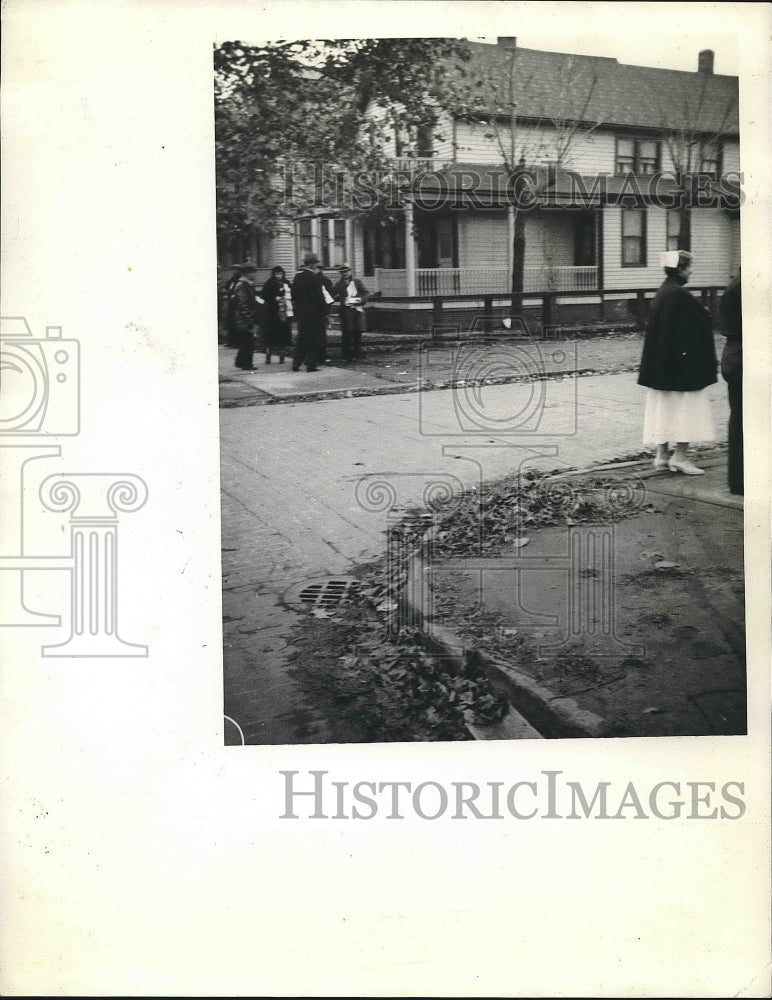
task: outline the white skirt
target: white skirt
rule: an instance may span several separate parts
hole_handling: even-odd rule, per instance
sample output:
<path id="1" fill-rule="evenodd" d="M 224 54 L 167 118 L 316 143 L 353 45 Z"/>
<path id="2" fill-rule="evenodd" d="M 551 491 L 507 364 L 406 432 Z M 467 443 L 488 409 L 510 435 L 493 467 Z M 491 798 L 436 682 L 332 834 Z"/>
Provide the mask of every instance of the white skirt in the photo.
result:
<path id="1" fill-rule="evenodd" d="M 712 410 L 707 387 L 697 391 L 665 391 L 648 388 L 645 405 L 643 437 L 643 444 L 654 445 L 671 442 L 703 442 L 715 440 L 716 436 Z"/>

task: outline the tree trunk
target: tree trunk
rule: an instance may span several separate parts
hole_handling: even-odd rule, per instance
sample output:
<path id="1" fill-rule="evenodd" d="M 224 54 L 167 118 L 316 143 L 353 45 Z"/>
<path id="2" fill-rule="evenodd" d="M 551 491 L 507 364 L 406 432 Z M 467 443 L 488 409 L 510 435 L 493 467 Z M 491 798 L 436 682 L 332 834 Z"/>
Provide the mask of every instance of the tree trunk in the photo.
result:
<path id="1" fill-rule="evenodd" d="M 691 252 L 691 213 L 686 196 L 679 210 L 680 220 L 680 230 L 678 242 L 678 248 L 687 251 Z"/>
<path id="2" fill-rule="evenodd" d="M 511 279 L 511 309 L 513 316 L 521 316 L 523 307 L 525 241 L 524 226 L 524 220 L 522 211 L 516 208 L 514 222 L 513 255 L 513 263 Z"/>
<path id="3" fill-rule="evenodd" d="M 680 228 L 678 242 L 678 249 L 691 252 L 691 208 L 695 193 L 694 177 L 688 172 L 679 173 L 680 195 L 679 214 Z"/>

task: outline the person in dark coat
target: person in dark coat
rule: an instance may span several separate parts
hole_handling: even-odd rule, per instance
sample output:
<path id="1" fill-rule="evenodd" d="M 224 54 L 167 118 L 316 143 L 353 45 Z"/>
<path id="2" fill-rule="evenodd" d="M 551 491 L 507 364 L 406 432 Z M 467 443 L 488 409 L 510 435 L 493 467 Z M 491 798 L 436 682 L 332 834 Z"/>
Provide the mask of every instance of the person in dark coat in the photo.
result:
<path id="1" fill-rule="evenodd" d="M 349 264 L 343 264 L 339 267 L 340 279 L 334 287 L 332 295 L 340 305 L 341 329 L 342 340 L 341 355 L 348 362 L 361 356 L 362 337 L 365 327 L 365 315 L 364 306 L 370 294 L 361 281 L 353 276 L 353 272 Z"/>
<path id="2" fill-rule="evenodd" d="M 253 357 L 256 329 L 259 318 L 259 302 L 252 276 L 257 269 L 254 265 L 246 264 L 240 266 L 240 274 L 233 290 L 233 323 L 235 339 L 238 349 L 234 366 L 243 370 L 254 370 Z"/>
<path id="3" fill-rule="evenodd" d="M 223 287 L 223 304 L 224 322 L 226 333 L 226 347 L 233 348 L 237 348 L 236 337 L 236 333 L 234 325 L 234 300 L 233 298 L 236 285 L 242 272 L 241 265 L 234 265 L 232 274 Z"/>
<path id="4" fill-rule="evenodd" d="M 685 288 L 691 268 L 692 255 L 684 250 L 662 253 L 666 278 L 653 300 L 644 340 L 638 383 L 648 388 L 644 419 L 644 443 L 657 445 L 653 467 L 691 475 L 700 475 L 705 472 L 690 461 L 687 454 L 689 442 L 694 440 L 711 441 L 716 438 L 707 387 L 717 382 L 717 363 L 710 314 Z M 668 442 L 676 442 L 671 456 Z"/>
<path id="5" fill-rule="evenodd" d="M 726 338 L 726 342 L 721 359 L 721 373 L 727 384 L 730 413 L 728 425 L 728 487 L 732 494 L 740 495 L 744 494 L 742 376 L 743 378 L 742 345 L 741 275 L 738 269 L 738 274 L 726 288 L 719 307 L 723 333 Z"/>
<path id="6" fill-rule="evenodd" d="M 292 334 L 291 329 L 293 310 L 291 292 L 283 267 L 277 265 L 272 269 L 272 273 L 263 286 L 260 295 L 264 303 L 265 362 L 270 364 L 273 353 L 279 353 L 279 363 L 284 364 L 286 351 L 291 347 Z"/>
<path id="7" fill-rule="evenodd" d="M 319 259 L 313 252 L 305 255 L 302 268 L 294 277 L 291 290 L 294 311 L 298 326 L 292 370 L 298 372 L 304 362 L 308 372 L 316 371 L 324 358 L 325 328 L 328 306 L 324 295 L 322 277 L 317 269 L 320 263 Z"/>

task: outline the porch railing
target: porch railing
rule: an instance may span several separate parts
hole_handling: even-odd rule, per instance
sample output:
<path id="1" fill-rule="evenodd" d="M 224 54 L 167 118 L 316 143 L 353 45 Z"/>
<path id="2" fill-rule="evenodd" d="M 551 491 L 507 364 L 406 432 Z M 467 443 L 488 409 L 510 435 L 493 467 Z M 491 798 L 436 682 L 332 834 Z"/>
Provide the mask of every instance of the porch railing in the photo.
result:
<path id="1" fill-rule="evenodd" d="M 507 294 L 511 289 L 511 275 L 508 268 L 421 268 L 416 270 L 416 296 L 484 294 Z M 593 291 L 598 289 L 598 270 L 597 266 L 561 267 L 527 266 L 524 270 L 524 292 L 552 291 L 557 292 Z M 399 297 L 407 295 L 407 271 L 403 269 L 376 269 L 372 284 L 382 295 Z"/>

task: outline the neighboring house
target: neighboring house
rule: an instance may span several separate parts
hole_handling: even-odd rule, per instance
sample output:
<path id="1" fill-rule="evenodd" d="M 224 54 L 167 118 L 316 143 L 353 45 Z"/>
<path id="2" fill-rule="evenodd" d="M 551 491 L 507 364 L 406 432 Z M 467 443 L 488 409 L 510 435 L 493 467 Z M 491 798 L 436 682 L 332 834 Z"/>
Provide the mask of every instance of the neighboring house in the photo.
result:
<path id="1" fill-rule="evenodd" d="M 463 84 L 485 99 L 487 86 L 492 94 L 488 117 L 461 105 L 441 108 L 437 127 L 403 138 L 392 135 L 387 150 L 396 169 L 404 173 L 399 219 L 387 226 L 345 213 L 320 213 L 297 220 L 255 254 L 257 264 L 279 263 L 292 271 L 305 252 L 313 250 L 331 267 L 345 258 L 383 300 L 378 306 L 379 326 L 389 328 L 388 312 L 394 312 L 393 328 L 416 325 L 416 312 L 430 308 L 426 296 L 484 293 L 505 297 L 511 287 L 515 211 L 507 195 L 504 145 L 511 139 L 511 152 L 530 173 L 535 204 L 523 211 L 524 259 L 523 292 L 528 293 L 563 293 L 562 300 L 570 304 L 570 292 L 620 293 L 618 299 L 634 298 L 636 289 L 655 289 L 661 282 L 660 252 L 679 246 L 680 211 L 662 206 L 660 196 L 677 194 L 676 171 L 705 173 L 707 194 L 724 193 L 721 178 L 735 171 L 734 194 L 739 192 L 738 78 L 713 75 L 713 52 L 701 52 L 696 73 L 622 65 L 613 59 L 520 49 L 510 37 L 496 45 L 469 43 L 471 57 Z M 739 211 L 731 199 L 713 198 L 709 206 L 691 208 L 692 286 L 725 286 L 739 266 Z M 518 114 L 512 119 L 494 98 L 494 81 L 505 79 Z M 580 299 L 586 305 L 601 302 L 600 295 Z M 371 108 L 372 118 L 383 116 L 384 108 Z"/>

